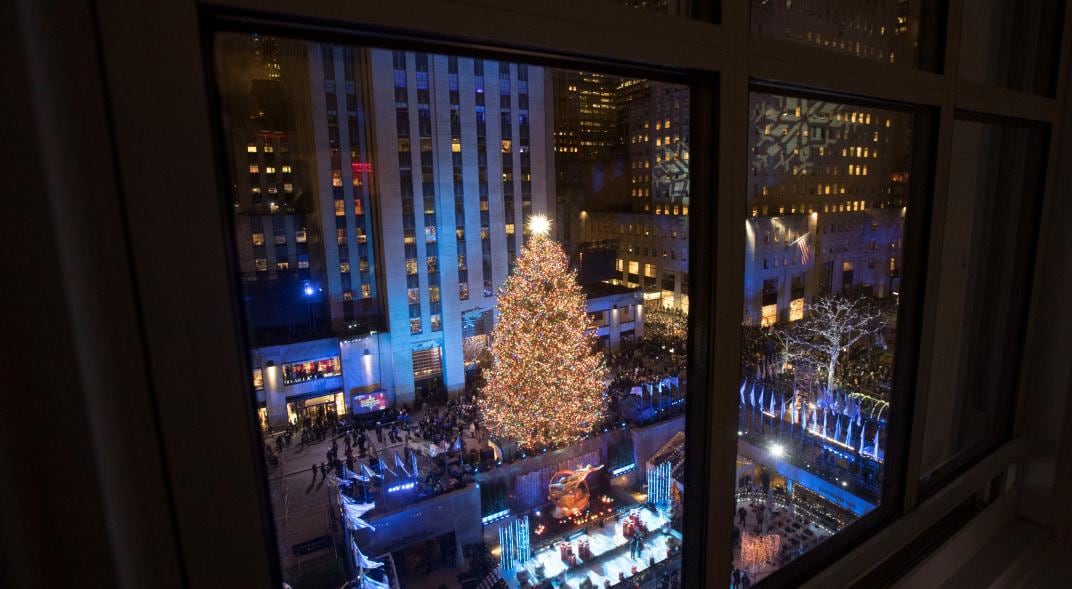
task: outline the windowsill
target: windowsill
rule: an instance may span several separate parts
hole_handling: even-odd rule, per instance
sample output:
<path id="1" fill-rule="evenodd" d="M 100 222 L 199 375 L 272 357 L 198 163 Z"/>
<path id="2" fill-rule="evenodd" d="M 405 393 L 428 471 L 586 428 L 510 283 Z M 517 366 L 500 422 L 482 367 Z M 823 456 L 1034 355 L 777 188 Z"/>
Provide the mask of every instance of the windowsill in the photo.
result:
<path id="1" fill-rule="evenodd" d="M 1035 446 L 1034 440 L 1024 437 L 1018 437 L 1011 440 L 969 468 L 961 475 L 945 484 L 941 490 L 921 503 L 913 510 L 900 517 L 804 584 L 803 588 L 849 587 L 855 581 L 891 557 L 900 548 L 911 542 L 988 482 L 1007 469 L 1009 465 L 1017 462 Z"/>

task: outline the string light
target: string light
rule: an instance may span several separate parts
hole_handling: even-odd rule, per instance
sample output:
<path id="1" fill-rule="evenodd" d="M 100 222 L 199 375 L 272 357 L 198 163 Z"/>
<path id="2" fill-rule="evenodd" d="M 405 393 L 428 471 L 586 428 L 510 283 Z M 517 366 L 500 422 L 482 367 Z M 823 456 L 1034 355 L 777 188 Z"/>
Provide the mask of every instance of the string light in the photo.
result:
<path id="1" fill-rule="evenodd" d="M 498 296 L 499 321 L 492 333 L 492 366 L 485 370 L 486 383 L 478 402 L 489 432 L 498 437 L 516 440 L 520 447 L 534 449 L 571 444 L 579 440 L 604 418 L 606 405 L 603 382 L 606 372 L 602 354 L 595 350 L 595 336 L 588 332 L 593 326 L 586 312 L 584 295 L 561 247 L 544 233 L 538 232 L 534 217 L 530 222 L 531 235 L 517 259 L 514 274 L 507 279 Z"/>
<path id="2" fill-rule="evenodd" d="M 744 532 L 741 537 L 740 559 L 742 567 L 753 573 L 769 563 L 773 563 L 774 558 L 779 554 L 781 546 L 781 537 L 776 534 L 760 535 Z"/>

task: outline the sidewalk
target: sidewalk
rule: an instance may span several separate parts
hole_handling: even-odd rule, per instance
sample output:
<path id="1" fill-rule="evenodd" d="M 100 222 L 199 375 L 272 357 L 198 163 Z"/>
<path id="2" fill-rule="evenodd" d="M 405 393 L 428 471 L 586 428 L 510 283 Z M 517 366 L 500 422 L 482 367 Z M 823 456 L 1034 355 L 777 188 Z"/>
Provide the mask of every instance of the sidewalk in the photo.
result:
<path id="1" fill-rule="evenodd" d="M 301 446 L 299 433 L 295 433 L 290 447 L 282 450 L 278 467 L 269 467 L 268 481 L 283 571 L 323 559 L 332 552 L 324 550 L 301 556 L 294 556 L 292 545 L 334 533 L 332 526 L 334 489 L 324 481 L 318 466 L 327 462 L 327 455 L 333 439 L 338 440 L 338 456 L 344 459 L 345 444 L 340 436 L 326 438 L 322 441 Z M 383 431 L 383 443 L 378 442 L 374 429 L 367 432 L 367 454 L 361 459 L 355 445 L 353 453 L 358 464 L 367 463 L 369 453 L 382 452 L 383 459 L 389 468 L 394 468 L 394 452 L 404 457 L 403 442 L 389 442 L 389 427 Z M 264 442 L 275 448 L 275 440 L 283 432 L 274 432 L 263 436 Z M 463 435 L 468 448 L 476 448 L 477 440 L 466 431 Z M 425 442 L 411 430 L 410 442 Z M 412 416 L 411 423 L 419 421 L 422 415 Z M 317 466 L 315 481 L 311 468 Z M 337 547 L 341 556 L 343 547 Z M 329 467 L 327 473 L 334 471 Z"/>

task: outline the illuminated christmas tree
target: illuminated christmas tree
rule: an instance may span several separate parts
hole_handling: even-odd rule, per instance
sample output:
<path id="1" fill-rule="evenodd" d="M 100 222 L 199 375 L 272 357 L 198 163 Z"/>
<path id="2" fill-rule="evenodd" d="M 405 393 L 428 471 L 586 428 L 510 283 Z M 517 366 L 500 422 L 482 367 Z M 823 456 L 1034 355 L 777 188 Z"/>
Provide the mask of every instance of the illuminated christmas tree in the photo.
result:
<path id="1" fill-rule="evenodd" d="M 547 236 L 548 222 L 544 217 L 535 217 L 529 222 L 530 234 L 517 260 L 514 274 L 508 278 L 498 294 L 499 319 L 492 335 L 492 366 L 484 371 L 486 382 L 478 402 L 488 429 L 495 436 L 515 440 L 521 447 L 533 449 L 572 443 L 582 438 L 604 417 L 605 405 L 603 380 L 606 373 L 602 354 L 595 350 L 595 336 L 589 331 L 593 326 L 586 312 L 584 295 L 561 247 Z"/>
<path id="2" fill-rule="evenodd" d="M 869 305 L 866 299 L 850 299 L 838 296 L 821 297 L 808 306 L 809 317 L 797 323 L 784 332 L 787 355 L 794 365 L 811 365 L 825 371 L 827 391 L 835 391 L 835 376 L 840 357 L 847 352 L 859 341 L 871 337 L 882 329 L 882 313 Z"/>

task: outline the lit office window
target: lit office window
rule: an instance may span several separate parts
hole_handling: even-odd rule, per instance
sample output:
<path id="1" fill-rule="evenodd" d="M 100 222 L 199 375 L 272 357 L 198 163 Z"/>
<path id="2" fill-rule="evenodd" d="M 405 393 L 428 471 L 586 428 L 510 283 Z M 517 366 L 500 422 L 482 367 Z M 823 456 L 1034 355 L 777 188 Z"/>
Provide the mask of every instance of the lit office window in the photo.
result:
<path id="1" fill-rule="evenodd" d="M 774 39 L 803 44 L 827 51 L 834 51 L 877 62 L 918 67 L 921 24 L 928 25 L 933 17 L 925 2 L 910 0 L 875 2 L 835 2 L 826 0 L 751 0 L 751 32 Z M 923 45 L 929 45 L 930 38 L 924 34 Z"/>

